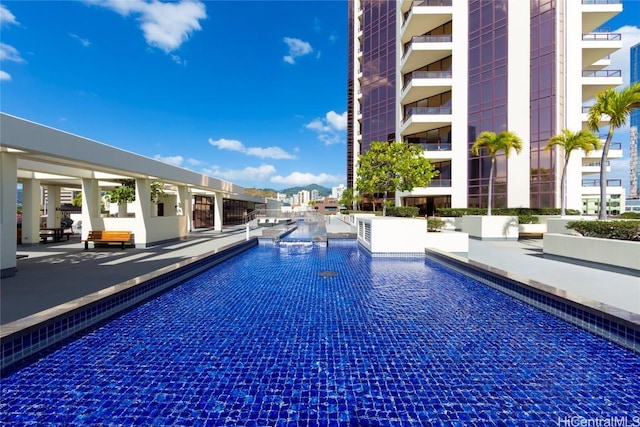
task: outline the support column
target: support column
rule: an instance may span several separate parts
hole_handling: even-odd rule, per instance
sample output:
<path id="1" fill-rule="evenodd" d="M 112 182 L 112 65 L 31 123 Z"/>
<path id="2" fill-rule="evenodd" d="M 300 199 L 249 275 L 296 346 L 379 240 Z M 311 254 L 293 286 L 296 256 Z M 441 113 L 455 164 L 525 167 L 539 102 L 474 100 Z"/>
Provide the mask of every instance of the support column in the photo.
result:
<path id="1" fill-rule="evenodd" d="M 214 231 L 222 231 L 223 219 L 223 197 L 221 192 L 215 192 L 214 195 Z"/>
<path id="2" fill-rule="evenodd" d="M 134 208 L 135 222 L 135 229 L 133 231 L 135 238 L 136 247 L 145 247 L 150 242 L 157 241 L 157 234 L 153 234 L 153 230 L 150 230 L 151 216 L 151 181 L 148 179 L 135 179 L 135 193 L 136 199 L 132 204 Z"/>
<path id="3" fill-rule="evenodd" d="M 17 159 L 14 153 L 0 152 L 0 237 L 0 277 L 7 277 L 15 275 L 16 267 L 17 231 Z"/>
<path id="4" fill-rule="evenodd" d="M 190 229 L 190 211 L 188 202 L 189 194 L 186 186 L 177 186 L 176 204 L 176 214 L 179 218 L 180 236 L 182 237 L 187 236 Z"/>
<path id="5" fill-rule="evenodd" d="M 104 224 L 101 217 L 99 182 L 95 179 L 90 179 L 82 178 L 82 212 L 81 217 L 82 225 L 82 239 L 86 239 L 90 230 L 104 230 Z"/>
<path id="6" fill-rule="evenodd" d="M 47 188 L 47 227 L 51 228 L 60 226 L 61 219 L 60 202 L 60 186 L 50 185 Z"/>
<path id="7" fill-rule="evenodd" d="M 40 180 L 36 179 L 23 180 L 22 207 L 22 245 L 33 245 L 39 243 L 40 215 L 40 197 L 41 195 Z"/>

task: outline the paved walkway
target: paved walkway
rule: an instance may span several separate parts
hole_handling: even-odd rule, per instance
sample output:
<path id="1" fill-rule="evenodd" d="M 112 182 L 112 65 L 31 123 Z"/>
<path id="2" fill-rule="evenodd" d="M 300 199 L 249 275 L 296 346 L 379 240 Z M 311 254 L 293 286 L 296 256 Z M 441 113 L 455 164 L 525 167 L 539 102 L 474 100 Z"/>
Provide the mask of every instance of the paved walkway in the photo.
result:
<path id="1" fill-rule="evenodd" d="M 85 250 L 78 236 L 72 237 L 70 242 L 43 244 L 32 247 L 18 247 L 18 254 L 28 254 L 28 258 L 17 260 L 18 270 L 15 276 L 3 279 L 0 288 L 0 324 L 4 324 L 72 300 L 198 255 L 209 253 L 245 240 L 247 235 L 245 227 L 236 227 L 217 232 L 211 231 L 191 233 L 187 240 L 140 249 L 128 248 L 122 250 L 115 248 Z M 518 276 L 531 279 L 635 313 L 640 313 L 640 278 L 622 274 L 541 258 L 542 240 L 529 240 L 514 242 L 484 242 L 470 239 L 469 259 L 496 267 Z M 337 235 L 354 231 L 349 226 L 334 218 L 326 223 L 327 233 Z M 249 231 L 250 236 L 261 236 L 263 228 L 255 228 Z"/>

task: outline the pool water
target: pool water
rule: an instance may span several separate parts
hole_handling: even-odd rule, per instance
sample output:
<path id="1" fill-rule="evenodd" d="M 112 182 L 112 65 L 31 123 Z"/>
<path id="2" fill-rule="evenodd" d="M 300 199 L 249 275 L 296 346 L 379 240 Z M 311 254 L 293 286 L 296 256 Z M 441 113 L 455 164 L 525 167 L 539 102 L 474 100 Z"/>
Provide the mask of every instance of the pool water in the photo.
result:
<path id="1" fill-rule="evenodd" d="M 626 417 L 629 424 L 640 418 L 640 355 L 590 334 L 468 278 L 420 258 L 372 258 L 359 247 L 309 247 L 306 251 L 259 245 L 67 343 L 49 351 L 31 363 L 6 374 L 1 383 L 0 422 L 6 425 L 293 426 L 564 425 L 580 420 Z"/>

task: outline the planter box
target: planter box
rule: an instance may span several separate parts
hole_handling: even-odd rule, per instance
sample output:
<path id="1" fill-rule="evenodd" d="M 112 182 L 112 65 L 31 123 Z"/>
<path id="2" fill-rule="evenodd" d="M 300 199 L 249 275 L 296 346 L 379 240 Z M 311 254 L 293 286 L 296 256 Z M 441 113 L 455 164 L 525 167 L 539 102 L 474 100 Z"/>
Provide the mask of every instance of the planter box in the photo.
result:
<path id="1" fill-rule="evenodd" d="M 432 248 L 447 252 L 462 253 L 468 253 L 469 249 L 469 236 L 467 233 L 454 231 L 443 231 L 439 232 L 427 232 L 426 241 L 426 248 Z"/>
<path id="2" fill-rule="evenodd" d="M 546 222 L 547 222 L 547 232 L 557 234 L 578 235 L 575 231 L 567 229 L 566 226 L 567 222 L 586 220 L 596 220 L 596 217 L 572 216 L 566 216 L 562 217 L 548 218 Z"/>
<path id="3" fill-rule="evenodd" d="M 446 226 L 442 229 L 446 230 L 457 231 L 461 231 L 462 229 L 462 217 L 435 217 L 445 222 Z"/>
<path id="4" fill-rule="evenodd" d="M 640 242 L 598 238 L 569 235 L 565 234 L 545 233 L 543 243 L 543 253 L 545 257 L 567 258 L 583 264 L 595 263 L 604 266 L 612 266 L 634 275 L 640 276 Z"/>
<path id="5" fill-rule="evenodd" d="M 547 230 L 547 224 L 538 223 L 536 224 L 518 224 L 519 237 L 531 237 L 529 236 L 541 237 Z"/>
<path id="6" fill-rule="evenodd" d="M 358 243 L 373 254 L 424 254 L 426 248 L 431 247 L 450 252 L 468 252 L 468 237 L 467 233 L 449 232 L 427 232 L 426 221 L 422 219 L 387 217 L 361 217 L 357 217 L 357 235 Z"/>
<path id="7" fill-rule="evenodd" d="M 518 220 L 517 216 L 490 216 L 462 216 L 462 231 L 466 233 L 471 237 L 481 240 L 511 240 L 515 241 L 519 238 L 518 224 Z"/>

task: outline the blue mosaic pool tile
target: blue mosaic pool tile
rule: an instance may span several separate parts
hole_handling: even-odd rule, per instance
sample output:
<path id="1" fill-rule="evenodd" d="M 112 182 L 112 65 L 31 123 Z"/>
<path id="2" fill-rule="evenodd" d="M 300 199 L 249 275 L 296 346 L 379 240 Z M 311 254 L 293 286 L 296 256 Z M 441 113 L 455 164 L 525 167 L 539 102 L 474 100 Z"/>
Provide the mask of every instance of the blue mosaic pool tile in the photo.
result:
<path id="1" fill-rule="evenodd" d="M 637 416 L 640 393 L 640 355 L 591 334 L 458 273 L 424 259 L 400 258 L 375 258 L 356 247 L 270 247 L 261 245 L 233 258 L 65 344 L 49 350 L 21 368 L 7 373 L 1 380 L 0 425 L 99 425 L 412 426 L 435 425 L 487 426 L 556 425 L 564 417 L 581 417 L 585 420 L 617 415 Z"/>

